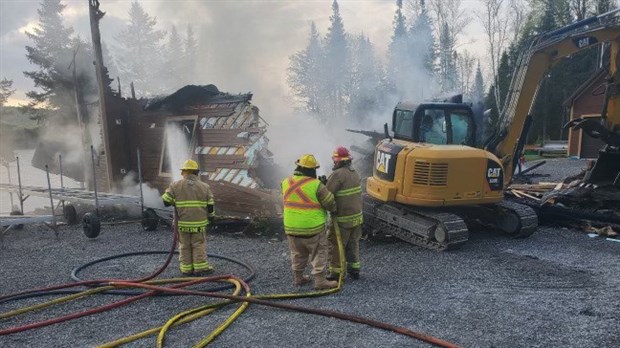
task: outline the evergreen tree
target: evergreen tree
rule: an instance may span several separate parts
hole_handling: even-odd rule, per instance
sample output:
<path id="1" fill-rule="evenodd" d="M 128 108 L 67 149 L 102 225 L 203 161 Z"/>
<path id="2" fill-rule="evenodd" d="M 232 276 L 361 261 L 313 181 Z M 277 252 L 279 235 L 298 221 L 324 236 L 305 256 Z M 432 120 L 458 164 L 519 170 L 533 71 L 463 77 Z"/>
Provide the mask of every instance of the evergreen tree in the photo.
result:
<path id="1" fill-rule="evenodd" d="M 478 62 L 473 85 L 471 88 L 472 101 L 476 102 L 483 101 L 484 97 L 484 84 L 483 77 L 481 69 L 480 62 Z"/>
<path id="2" fill-rule="evenodd" d="M 618 2 L 614 0 L 597 0 L 595 6 L 594 14 L 598 15 L 609 12 L 610 11 L 615 7 L 619 6 Z"/>
<path id="3" fill-rule="evenodd" d="M 36 108 L 46 106 L 56 108 L 62 106 L 72 90 L 72 84 L 67 72 L 67 67 L 70 63 L 71 51 L 71 37 L 73 29 L 64 25 L 61 13 L 66 6 L 58 0 L 43 0 L 38 10 L 39 24 L 33 31 L 25 33 L 33 42 L 34 46 L 26 46 L 26 56 L 30 63 L 37 66 L 37 70 L 24 72 L 24 75 L 32 80 L 36 89 L 26 92 L 27 97 L 31 100 L 26 108 L 33 114 L 32 118 L 42 122 L 42 114 L 37 112 Z"/>
<path id="4" fill-rule="evenodd" d="M 151 95 L 161 91 L 161 84 L 157 75 L 161 66 L 162 59 L 161 54 L 162 49 L 161 44 L 164 37 L 164 33 L 156 29 L 157 22 L 155 18 L 149 15 L 138 2 L 133 2 L 129 14 L 130 18 L 126 28 L 122 30 L 116 39 L 118 44 L 117 52 L 120 52 L 117 61 L 119 70 L 124 87 L 127 91 L 130 83 L 133 82 L 137 92 L 147 95 Z"/>
<path id="5" fill-rule="evenodd" d="M 447 23 L 443 23 L 439 38 L 439 81 L 443 92 L 451 92 L 455 91 L 458 84 L 458 79 L 455 49 L 455 43 L 452 38 L 453 38 Z"/>
<path id="6" fill-rule="evenodd" d="M 164 89 L 168 91 L 174 91 L 181 87 L 181 77 L 183 68 L 181 59 L 184 57 L 184 50 L 182 38 L 177 31 L 176 27 L 173 25 L 168 35 L 168 42 L 165 48 L 164 55 L 162 74 L 163 81 L 165 81 L 165 85 Z"/>
<path id="7" fill-rule="evenodd" d="M 435 47 L 435 40 L 433 34 L 432 23 L 424 0 L 420 0 L 420 11 L 409 30 L 409 42 L 410 44 L 409 51 L 412 55 L 412 58 L 416 65 L 421 63 L 429 77 L 433 76 L 435 72 L 435 62 L 436 58 Z"/>
<path id="8" fill-rule="evenodd" d="M 15 89 L 12 88 L 13 82 L 13 80 L 9 80 L 5 78 L 3 78 L 0 82 L 0 107 L 3 107 L 10 97 L 14 94 L 15 90 Z"/>
<path id="9" fill-rule="evenodd" d="M 290 57 L 290 64 L 288 70 L 288 83 L 296 97 L 303 102 L 305 110 L 315 114 L 318 118 L 323 109 L 324 90 L 322 81 L 323 73 L 322 71 L 324 55 L 319 35 L 314 22 L 311 22 L 310 35 L 306 48 L 296 53 Z"/>
<path id="10" fill-rule="evenodd" d="M 336 0 L 334 0 L 332 6 L 332 14 L 330 17 L 330 26 L 327 33 L 325 41 L 325 54 L 324 69 L 325 75 L 324 84 L 326 95 L 326 108 L 323 113 L 327 122 L 342 117 L 348 96 L 348 83 L 350 79 L 349 55 L 346 34 L 344 28 L 343 21 L 339 11 L 339 6 Z"/>
<path id="11" fill-rule="evenodd" d="M 393 92 L 394 92 L 402 98 L 407 98 L 410 91 L 407 88 L 408 83 L 412 77 L 410 73 L 410 57 L 408 53 L 408 35 L 406 27 L 406 19 L 402 12 L 402 0 L 396 1 L 397 7 L 394 17 L 393 23 L 394 31 L 388 49 L 387 79 Z"/>
<path id="12" fill-rule="evenodd" d="M 490 110 L 490 113 L 488 114 L 488 118 L 483 120 L 484 124 L 482 128 L 485 130 L 483 139 L 485 140 L 489 138 L 497 132 L 498 122 L 499 116 L 498 111 L 496 108 L 496 101 L 495 86 L 491 85 L 488 92 L 485 96 L 484 103 L 484 110 Z"/>
<path id="13" fill-rule="evenodd" d="M 120 75 L 118 73 L 118 69 L 111 55 L 107 45 L 103 40 L 101 43 L 102 47 L 102 51 L 104 70 L 104 74 L 107 79 L 107 85 L 110 86 L 110 92 L 113 88 L 114 90 L 119 89 L 116 82 L 116 78 Z"/>
<path id="14" fill-rule="evenodd" d="M 350 100 L 348 109 L 350 118 L 356 121 L 360 124 L 369 120 L 372 115 L 377 113 L 380 105 L 382 105 L 383 97 L 383 91 L 381 82 L 382 70 L 379 62 L 376 57 L 374 47 L 368 38 L 362 34 L 353 42 L 352 53 L 352 59 Z"/>
<path id="15" fill-rule="evenodd" d="M 195 74 L 197 73 L 196 64 L 197 60 L 202 60 L 198 55 L 198 42 L 196 38 L 191 24 L 188 24 L 186 31 L 186 35 L 184 43 L 184 48 L 182 58 L 182 80 L 183 84 L 190 84 L 194 79 Z"/>

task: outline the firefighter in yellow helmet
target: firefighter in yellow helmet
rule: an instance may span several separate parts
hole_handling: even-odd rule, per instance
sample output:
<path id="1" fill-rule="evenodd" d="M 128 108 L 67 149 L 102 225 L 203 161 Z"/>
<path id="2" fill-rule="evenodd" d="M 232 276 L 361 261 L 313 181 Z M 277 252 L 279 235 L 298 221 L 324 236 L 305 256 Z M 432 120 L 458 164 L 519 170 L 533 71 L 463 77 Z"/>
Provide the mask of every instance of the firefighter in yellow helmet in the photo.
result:
<path id="1" fill-rule="evenodd" d="M 309 260 L 312 266 L 311 274 L 314 278 L 314 288 L 318 290 L 337 287 L 337 282 L 326 280 L 327 253 L 328 249 L 326 231 L 327 211 L 334 212 L 336 208 L 334 196 L 327 189 L 317 178 L 316 173 L 319 164 L 313 155 L 305 154 L 295 162 L 297 166 L 292 176 L 283 180 L 282 187 L 284 210 L 284 227 L 290 249 L 294 276 L 294 284 L 298 286 L 310 282 L 309 277 L 303 274 Z"/>
<path id="2" fill-rule="evenodd" d="M 344 247 L 347 271 L 350 277 L 355 280 L 359 278 L 361 266 L 359 254 L 359 242 L 361 238 L 363 221 L 361 180 L 360 176 L 351 166 L 352 157 L 347 148 L 340 146 L 335 149 L 332 155 L 332 159 L 334 163 L 333 171 L 327 180 L 326 186 L 328 190 L 334 194 L 337 207 L 337 214 L 332 221 L 328 240 L 330 245 L 329 254 L 329 274 L 327 278 L 331 280 L 338 279 L 340 272 L 345 271 L 340 269 L 340 261 L 333 223 L 337 223 L 340 230 L 342 243 Z"/>
<path id="3" fill-rule="evenodd" d="M 203 275 L 213 272 L 213 267 L 207 262 L 206 247 L 206 235 L 207 225 L 214 219 L 214 198 L 209 186 L 198 178 L 199 171 L 198 162 L 189 159 L 183 163 L 181 170 L 183 178 L 170 184 L 168 188 L 162 196 L 162 200 L 166 206 L 174 205 L 177 213 L 180 270 L 183 275 Z"/>

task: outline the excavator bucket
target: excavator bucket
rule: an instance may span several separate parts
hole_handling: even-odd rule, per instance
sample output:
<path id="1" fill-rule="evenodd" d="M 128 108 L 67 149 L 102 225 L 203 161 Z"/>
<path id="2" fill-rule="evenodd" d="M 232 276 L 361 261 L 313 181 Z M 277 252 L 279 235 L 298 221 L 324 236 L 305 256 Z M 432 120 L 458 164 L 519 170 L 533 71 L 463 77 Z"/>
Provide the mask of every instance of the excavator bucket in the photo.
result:
<path id="1" fill-rule="evenodd" d="M 586 182 L 601 186 L 608 185 L 620 186 L 620 152 L 616 151 L 610 151 L 607 146 L 606 148 L 600 151 L 599 156 L 594 166 L 585 179 Z"/>

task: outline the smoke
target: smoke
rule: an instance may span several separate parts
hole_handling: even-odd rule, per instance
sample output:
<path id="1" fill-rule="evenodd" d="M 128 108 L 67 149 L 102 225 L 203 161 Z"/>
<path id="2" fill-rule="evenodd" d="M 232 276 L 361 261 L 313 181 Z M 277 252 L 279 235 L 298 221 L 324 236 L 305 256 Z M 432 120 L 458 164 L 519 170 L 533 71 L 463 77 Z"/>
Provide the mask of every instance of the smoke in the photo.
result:
<path id="1" fill-rule="evenodd" d="M 292 108 L 289 102 L 283 100 L 279 102 L 272 102 L 268 113 L 264 116 L 270 124 L 267 133 L 269 140 L 269 148 L 273 155 L 274 162 L 283 168 L 286 172 L 277 174 L 283 176 L 290 175 L 295 167 L 295 162 L 302 154 L 313 154 L 317 159 L 321 167 L 317 171 L 317 175 L 330 174 L 332 165 L 331 154 L 337 146 L 349 146 L 354 144 L 361 145 L 366 141 L 367 137 L 346 131 L 346 128 L 355 128 L 355 123 L 351 124 L 342 119 L 335 120 L 328 126 L 318 120 L 311 114 L 300 112 L 291 112 Z"/>
<path id="2" fill-rule="evenodd" d="M 152 187 L 147 183 L 142 183 L 142 188 L 144 203 L 145 208 L 164 208 L 164 206 L 161 197 L 161 193 L 157 189 Z M 122 194 L 133 196 L 140 196 L 140 184 L 135 182 L 139 181 L 135 172 L 131 171 L 124 177 L 120 184 L 120 189 Z"/>
<path id="3" fill-rule="evenodd" d="M 189 153 L 189 146 L 186 135 L 192 133 L 192 129 L 187 129 L 187 126 L 177 124 L 172 122 L 168 122 L 165 127 L 166 149 L 166 157 L 164 160 L 168 166 L 168 169 L 172 175 L 174 181 L 181 179 L 181 174 L 179 168 L 181 168 L 184 161 L 191 157 Z"/>

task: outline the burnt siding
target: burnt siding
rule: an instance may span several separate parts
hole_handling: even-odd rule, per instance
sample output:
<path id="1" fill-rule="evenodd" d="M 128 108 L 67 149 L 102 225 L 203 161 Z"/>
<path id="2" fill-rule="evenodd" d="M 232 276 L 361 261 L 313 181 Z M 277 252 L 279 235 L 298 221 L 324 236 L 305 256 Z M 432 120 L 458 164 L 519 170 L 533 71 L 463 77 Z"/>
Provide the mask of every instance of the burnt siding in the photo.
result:
<path id="1" fill-rule="evenodd" d="M 137 173 L 136 149 L 140 148 L 142 175 L 143 181 L 162 192 L 167 188 L 173 178 L 160 174 L 160 163 L 164 147 L 165 127 L 166 121 L 188 116 L 197 116 L 197 123 L 192 151 L 201 168 L 201 180 L 210 184 L 216 198 L 216 213 L 237 216 L 275 215 L 281 213 L 281 198 L 271 190 L 262 189 L 261 181 L 253 177 L 260 152 L 265 152 L 268 141 L 265 137 L 266 125 L 261 124 L 258 114 L 258 108 L 250 104 L 248 96 L 232 96 L 232 101 L 222 100 L 208 104 L 187 106 L 184 110 L 171 111 L 165 108 L 148 111 L 143 110 L 143 102 L 138 100 L 126 100 L 127 122 L 123 124 L 125 140 L 116 137 L 110 140 L 119 142 L 114 151 L 120 151 L 120 147 L 124 147 L 125 157 L 119 157 L 116 163 L 127 163 L 128 168 Z"/>
<path id="2" fill-rule="evenodd" d="M 128 106 L 126 101 L 117 97 L 108 96 L 106 99 L 106 108 L 108 127 L 108 143 L 110 154 L 105 154 L 109 159 L 111 167 L 112 180 L 111 187 L 116 187 L 131 170 L 130 156 L 132 152 L 129 146 L 128 141 L 130 135 L 128 131 L 129 127 L 128 120 Z"/>

